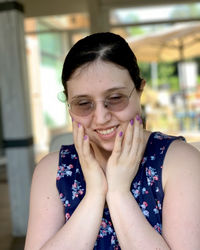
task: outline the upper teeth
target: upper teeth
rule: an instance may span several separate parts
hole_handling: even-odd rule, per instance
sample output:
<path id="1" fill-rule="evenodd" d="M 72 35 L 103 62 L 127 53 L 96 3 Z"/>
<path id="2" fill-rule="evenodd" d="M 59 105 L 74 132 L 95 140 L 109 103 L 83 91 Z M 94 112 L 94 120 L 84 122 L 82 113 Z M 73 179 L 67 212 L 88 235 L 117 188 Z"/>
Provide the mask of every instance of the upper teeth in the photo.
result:
<path id="1" fill-rule="evenodd" d="M 112 132 L 117 128 L 115 127 L 105 130 L 97 130 L 97 132 L 104 135 L 108 134 Z"/>

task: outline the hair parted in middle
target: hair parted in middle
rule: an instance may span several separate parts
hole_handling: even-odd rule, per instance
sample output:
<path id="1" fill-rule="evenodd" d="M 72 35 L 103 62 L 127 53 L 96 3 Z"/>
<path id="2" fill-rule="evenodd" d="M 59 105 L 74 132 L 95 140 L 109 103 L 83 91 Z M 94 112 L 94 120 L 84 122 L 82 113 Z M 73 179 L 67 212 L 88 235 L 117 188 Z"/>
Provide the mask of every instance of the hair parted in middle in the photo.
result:
<path id="1" fill-rule="evenodd" d="M 126 41 L 119 35 L 109 32 L 103 32 L 101 33 L 97 33 L 87 36 L 79 41 L 71 48 L 66 57 L 64 63 L 62 73 L 62 82 L 65 92 L 66 98 L 68 97 L 67 86 L 67 82 L 72 76 L 75 71 L 82 66 L 95 61 L 100 60 L 110 62 L 127 69 L 134 83 L 137 90 L 140 90 L 142 79 L 140 76 L 140 72 L 136 57 Z"/>

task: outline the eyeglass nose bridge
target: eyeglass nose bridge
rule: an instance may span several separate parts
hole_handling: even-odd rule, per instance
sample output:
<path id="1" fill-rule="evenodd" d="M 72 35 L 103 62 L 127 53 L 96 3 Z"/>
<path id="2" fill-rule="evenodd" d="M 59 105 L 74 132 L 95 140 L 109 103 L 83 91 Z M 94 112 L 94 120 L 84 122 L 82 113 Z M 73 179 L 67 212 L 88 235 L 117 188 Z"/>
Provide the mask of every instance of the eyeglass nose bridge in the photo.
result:
<path id="1" fill-rule="evenodd" d="M 91 109 L 92 111 L 96 110 L 97 104 L 99 102 L 103 104 L 104 108 L 108 109 L 109 111 L 109 102 L 106 98 L 105 100 L 99 100 L 95 102 L 94 100 L 91 104 Z"/>
<path id="2" fill-rule="evenodd" d="M 106 99 L 103 101 L 104 107 L 108 109 L 109 107 L 109 101 Z"/>

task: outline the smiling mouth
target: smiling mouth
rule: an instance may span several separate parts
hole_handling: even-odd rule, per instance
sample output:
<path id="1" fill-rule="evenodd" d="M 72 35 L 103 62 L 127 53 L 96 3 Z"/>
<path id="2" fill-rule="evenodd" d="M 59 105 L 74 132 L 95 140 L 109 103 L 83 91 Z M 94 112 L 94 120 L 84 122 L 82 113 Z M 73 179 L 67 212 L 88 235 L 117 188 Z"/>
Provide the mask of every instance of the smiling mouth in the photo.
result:
<path id="1" fill-rule="evenodd" d="M 114 127 L 104 130 L 96 130 L 97 132 L 98 133 L 102 135 L 108 135 L 114 132 L 117 128 L 117 126 L 114 126 Z"/>

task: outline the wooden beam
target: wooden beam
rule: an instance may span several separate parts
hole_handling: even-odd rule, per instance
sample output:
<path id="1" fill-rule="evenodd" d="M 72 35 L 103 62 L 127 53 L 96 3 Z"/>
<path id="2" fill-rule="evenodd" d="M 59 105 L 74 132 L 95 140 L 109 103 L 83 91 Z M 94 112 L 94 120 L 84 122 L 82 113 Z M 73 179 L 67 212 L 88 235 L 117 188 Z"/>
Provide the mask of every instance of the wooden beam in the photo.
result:
<path id="1" fill-rule="evenodd" d="M 162 5 L 179 4 L 189 4 L 197 2 L 197 3 L 200 1 L 194 0 L 150 0 L 152 1 L 146 0 L 109 0 L 101 0 L 101 5 L 105 7 L 106 8 L 112 9 L 115 8 L 123 8 L 140 7 L 138 6 L 144 7 L 153 6 L 158 5 L 156 6 Z"/>

